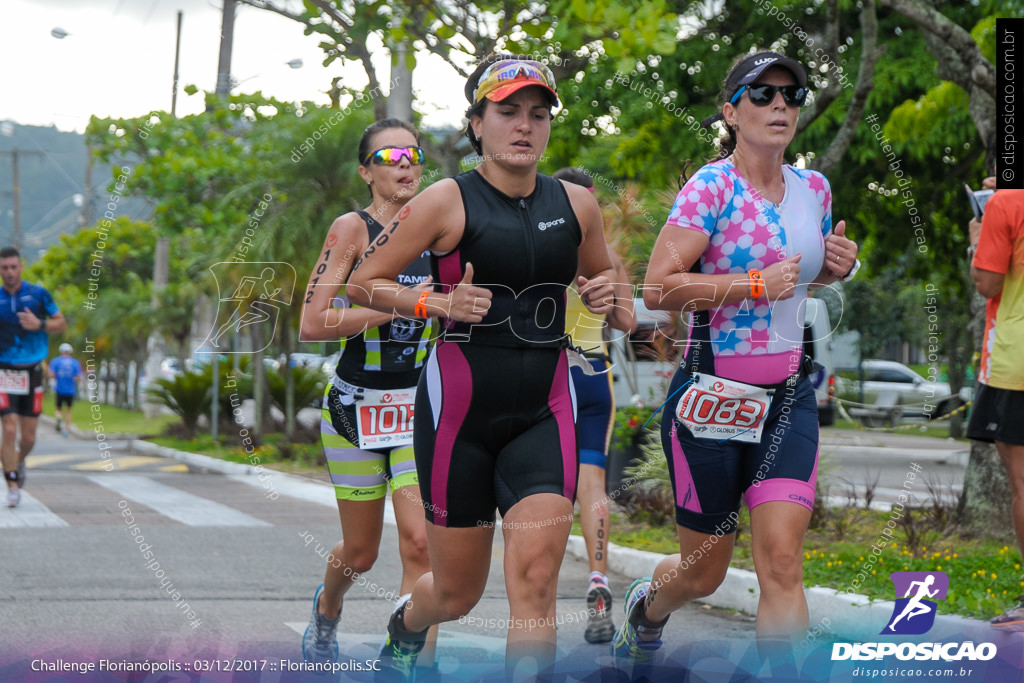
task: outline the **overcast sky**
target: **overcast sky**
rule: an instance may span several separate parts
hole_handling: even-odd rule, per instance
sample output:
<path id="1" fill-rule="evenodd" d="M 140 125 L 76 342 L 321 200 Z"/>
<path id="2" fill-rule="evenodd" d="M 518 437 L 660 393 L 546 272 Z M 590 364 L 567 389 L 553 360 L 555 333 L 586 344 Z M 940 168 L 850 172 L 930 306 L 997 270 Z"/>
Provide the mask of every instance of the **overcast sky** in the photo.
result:
<path id="1" fill-rule="evenodd" d="M 171 108 L 177 10 L 184 11 L 179 71 L 180 87 L 193 83 L 202 90 L 215 89 L 222 12 L 217 0 L 1 0 L 0 17 L 0 119 L 35 125 L 56 125 L 59 129 L 83 131 L 90 115 L 128 117 Z M 307 100 L 327 104 L 326 91 L 333 76 L 343 75 L 351 87 L 365 87 L 366 77 L 357 66 L 344 69 L 337 61 L 325 69 L 317 36 L 304 36 L 301 25 L 269 12 L 239 5 L 235 25 L 231 76 L 240 83 L 232 92 L 260 91 L 286 101 Z M 462 91 L 463 80 L 439 59 L 422 57 L 413 79 L 418 109 L 426 115 L 424 126 L 460 123 L 465 106 Z M 178 116 L 202 112 L 202 95 L 188 96 L 179 88 L 177 106 Z M 387 51 L 375 50 L 375 63 L 388 63 Z M 52 29 L 61 28 L 69 34 L 59 41 L 50 34 Z M 293 71 L 285 62 L 301 58 L 304 67 Z"/>

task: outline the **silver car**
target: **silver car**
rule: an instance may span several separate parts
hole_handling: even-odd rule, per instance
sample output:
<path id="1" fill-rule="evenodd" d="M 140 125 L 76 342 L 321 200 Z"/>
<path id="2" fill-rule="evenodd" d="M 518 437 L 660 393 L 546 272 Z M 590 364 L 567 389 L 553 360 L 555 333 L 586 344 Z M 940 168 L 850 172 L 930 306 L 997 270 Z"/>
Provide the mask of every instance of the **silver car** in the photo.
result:
<path id="1" fill-rule="evenodd" d="M 953 395 L 949 383 L 940 381 L 929 381 L 907 366 L 897 362 L 882 360 L 864 360 L 863 365 L 863 401 L 860 400 L 859 380 L 843 380 L 841 391 L 846 399 L 870 405 L 850 408 L 850 414 L 867 422 L 874 422 L 883 419 L 895 424 L 903 417 L 917 417 L 936 418 L 947 414 L 962 405 L 970 391 L 968 387 L 962 389 L 959 395 Z"/>

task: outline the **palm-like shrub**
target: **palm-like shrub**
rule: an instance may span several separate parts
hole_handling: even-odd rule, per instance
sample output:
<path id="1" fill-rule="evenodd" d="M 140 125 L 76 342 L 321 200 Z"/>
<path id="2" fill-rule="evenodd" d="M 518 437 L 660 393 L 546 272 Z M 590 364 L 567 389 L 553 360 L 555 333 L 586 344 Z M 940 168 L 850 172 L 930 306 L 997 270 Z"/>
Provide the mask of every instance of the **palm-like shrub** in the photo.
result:
<path id="1" fill-rule="evenodd" d="M 272 402 L 282 413 L 287 414 L 286 407 L 286 378 L 285 373 L 290 369 L 294 384 L 294 404 L 297 410 L 315 404 L 319 405 L 327 380 L 319 366 L 299 366 L 289 368 L 284 363 L 278 370 L 267 373 L 268 387 Z"/>
<path id="2" fill-rule="evenodd" d="M 151 399 L 167 407 L 181 418 L 185 431 L 185 436 L 190 439 L 194 437 L 200 416 L 209 412 L 211 405 L 211 372 L 188 372 L 179 374 L 172 379 L 158 378 L 148 387 L 147 392 Z"/>

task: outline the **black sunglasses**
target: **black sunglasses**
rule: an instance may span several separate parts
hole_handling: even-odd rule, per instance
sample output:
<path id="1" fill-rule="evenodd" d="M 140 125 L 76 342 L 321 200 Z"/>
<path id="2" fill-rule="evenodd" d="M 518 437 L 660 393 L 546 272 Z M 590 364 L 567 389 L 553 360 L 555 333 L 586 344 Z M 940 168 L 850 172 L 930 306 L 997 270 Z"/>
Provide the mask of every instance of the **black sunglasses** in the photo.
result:
<path id="1" fill-rule="evenodd" d="M 794 107 L 803 107 L 809 92 L 808 88 L 795 85 L 787 85 L 783 86 L 755 84 L 741 87 L 729 101 L 734 105 L 739 99 L 743 92 L 746 91 L 751 102 L 757 106 L 767 106 L 775 99 L 776 93 L 781 92 L 786 105 Z"/>

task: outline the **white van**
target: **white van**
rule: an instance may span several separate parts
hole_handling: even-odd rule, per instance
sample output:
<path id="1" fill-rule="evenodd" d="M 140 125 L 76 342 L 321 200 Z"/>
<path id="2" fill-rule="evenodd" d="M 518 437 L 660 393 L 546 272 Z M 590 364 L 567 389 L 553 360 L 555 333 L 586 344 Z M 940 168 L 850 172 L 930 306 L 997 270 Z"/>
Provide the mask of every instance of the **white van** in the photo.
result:
<path id="1" fill-rule="evenodd" d="M 673 314 L 667 311 L 652 311 L 645 306 L 642 298 L 634 298 L 634 308 L 637 319 L 637 329 L 629 335 L 617 330 L 611 330 L 612 340 L 609 345 L 613 377 L 613 394 L 617 408 L 627 406 L 639 400 L 647 404 L 665 399 L 669 385 L 679 363 L 684 346 L 674 346 L 668 337 L 675 336 L 667 332 L 673 325 Z M 685 331 L 679 338 L 686 340 Z"/>
<path id="2" fill-rule="evenodd" d="M 666 311 L 652 311 L 645 306 L 641 298 L 635 298 L 634 303 L 638 325 L 636 331 L 630 335 L 615 331 L 615 338 L 610 344 L 615 404 L 620 407 L 626 406 L 638 399 L 648 404 L 663 401 L 672 378 L 679 363 L 684 345 L 673 345 L 669 338 L 686 340 L 686 332 L 671 332 L 669 328 L 677 323 L 672 314 Z M 832 328 L 824 301 L 808 297 L 805 308 L 804 352 L 821 366 L 810 377 L 815 389 L 819 413 L 819 421 L 822 426 L 833 425 L 836 413 L 834 364 L 832 359 L 831 338 Z"/>

